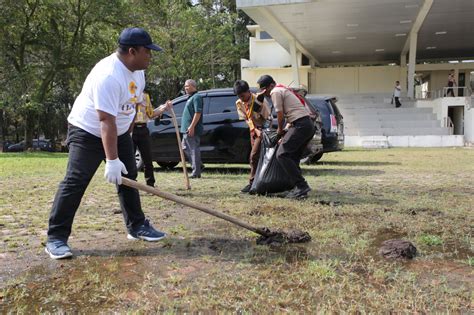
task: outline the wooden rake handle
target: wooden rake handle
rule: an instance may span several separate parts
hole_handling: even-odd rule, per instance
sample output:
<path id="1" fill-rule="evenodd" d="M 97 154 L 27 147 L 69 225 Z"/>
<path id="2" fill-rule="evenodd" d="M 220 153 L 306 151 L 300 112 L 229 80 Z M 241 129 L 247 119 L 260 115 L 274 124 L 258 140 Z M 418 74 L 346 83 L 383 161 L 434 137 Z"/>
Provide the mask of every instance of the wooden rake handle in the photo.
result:
<path id="1" fill-rule="evenodd" d="M 173 124 L 174 125 L 179 149 L 181 160 L 183 170 L 184 178 L 185 176 L 185 181 L 186 189 L 190 190 L 192 188 L 191 187 L 186 167 L 186 161 L 185 159 L 183 150 L 179 131 L 176 116 L 174 111 L 172 107 L 171 107 L 170 111 L 171 113 Z"/>
<path id="2" fill-rule="evenodd" d="M 251 231 L 264 236 L 267 236 L 263 229 L 257 228 L 249 224 L 229 215 L 223 213 L 207 207 L 203 205 L 190 201 L 186 199 L 170 193 L 162 191 L 158 189 L 135 181 L 124 177 L 122 177 L 122 184 L 139 190 L 147 192 L 165 199 L 170 200 L 175 202 L 201 211 L 211 215 L 222 219 L 244 228 Z"/>

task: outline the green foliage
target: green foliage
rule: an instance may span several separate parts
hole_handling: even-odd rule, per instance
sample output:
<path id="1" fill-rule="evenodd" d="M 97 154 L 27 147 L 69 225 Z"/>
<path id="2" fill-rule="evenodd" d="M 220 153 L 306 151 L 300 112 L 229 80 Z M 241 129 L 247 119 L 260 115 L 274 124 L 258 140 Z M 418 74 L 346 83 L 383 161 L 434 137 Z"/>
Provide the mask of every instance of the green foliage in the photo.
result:
<path id="1" fill-rule="evenodd" d="M 162 0 L 153 1 L 141 0 L 1 0 L 0 32 L 4 35 L 0 39 L 0 84 L 9 88 L 0 90 L 1 130 L 3 139 L 24 133 L 26 138 L 42 135 L 52 138 L 64 136 L 65 120 L 75 98 L 79 93 L 85 78 L 95 63 L 115 50 L 118 35 L 124 27 L 139 26 L 148 30 L 156 43 L 163 47 L 165 51 L 155 54 L 154 62 L 147 72 L 147 88 L 151 93 L 155 103 L 176 97 L 182 89 L 185 80 L 190 77 L 197 81 L 200 89 L 215 87 L 229 87 L 240 75 L 240 57 L 247 55 L 247 33 L 245 26 L 250 20 L 241 13 L 237 13 L 234 1 L 180 1 Z"/>

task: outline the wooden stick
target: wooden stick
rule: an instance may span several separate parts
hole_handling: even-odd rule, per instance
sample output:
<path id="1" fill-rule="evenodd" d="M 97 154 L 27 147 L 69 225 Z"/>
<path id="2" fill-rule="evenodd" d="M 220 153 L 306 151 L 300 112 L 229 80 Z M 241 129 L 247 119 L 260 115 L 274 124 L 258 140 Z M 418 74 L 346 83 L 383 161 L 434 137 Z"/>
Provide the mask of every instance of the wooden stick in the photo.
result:
<path id="1" fill-rule="evenodd" d="M 176 116 L 174 111 L 172 107 L 171 107 L 170 111 L 172 116 L 172 120 L 174 125 L 179 149 L 182 165 L 185 181 L 186 189 L 190 190 L 191 188 L 189 179 L 186 166 L 186 161 L 185 159 L 183 150 L 179 131 Z"/>
<path id="2" fill-rule="evenodd" d="M 150 193 L 165 199 L 170 200 L 175 202 L 204 212 L 211 215 L 222 219 L 244 228 L 251 231 L 264 236 L 268 236 L 264 229 L 255 227 L 234 217 L 228 215 L 217 211 L 207 207 L 193 202 L 186 199 L 170 193 L 165 192 L 153 187 L 140 183 L 124 177 L 122 177 L 122 184 L 130 187 Z"/>

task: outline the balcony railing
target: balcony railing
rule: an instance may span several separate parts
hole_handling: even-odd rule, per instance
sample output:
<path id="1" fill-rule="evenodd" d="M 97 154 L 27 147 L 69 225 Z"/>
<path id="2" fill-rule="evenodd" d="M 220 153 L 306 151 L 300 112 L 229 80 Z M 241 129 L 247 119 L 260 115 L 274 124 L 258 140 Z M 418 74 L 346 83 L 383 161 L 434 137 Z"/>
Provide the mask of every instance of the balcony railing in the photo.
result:
<path id="1" fill-rule="evenodd" d="M 436 90 L 426 91 L 422 91 L 417 95 L 417 99 L 434 99 L 444 97 L 450 97 L 454 96 L 463 97 L 469 97 L 472 95 L 472 91 L 471 87 L 467 86 L 457 86 L 453 87 L 443 87 L 442 89 Z"/>

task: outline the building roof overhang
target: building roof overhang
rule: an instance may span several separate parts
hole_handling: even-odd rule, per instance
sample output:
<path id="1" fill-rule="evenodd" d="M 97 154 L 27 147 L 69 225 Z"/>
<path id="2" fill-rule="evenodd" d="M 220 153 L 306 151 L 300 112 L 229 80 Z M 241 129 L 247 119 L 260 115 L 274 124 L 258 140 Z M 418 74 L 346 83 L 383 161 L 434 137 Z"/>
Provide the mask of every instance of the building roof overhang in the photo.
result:
<path id="1" fill-rule="evenodd" d="M 474 44 L 472 32 L 474 28 L 474 0 L 318 0 L 237 0 L 237 7 L 245 12 L 288 51 L 293 40 L 298 50 L 317 63 L 327 64 L 348 63 L 400 62 L 400 56 L 408 51 L 410 34 L 417 33 L 417 60 L 450 59 L 474 58 Z"/>

